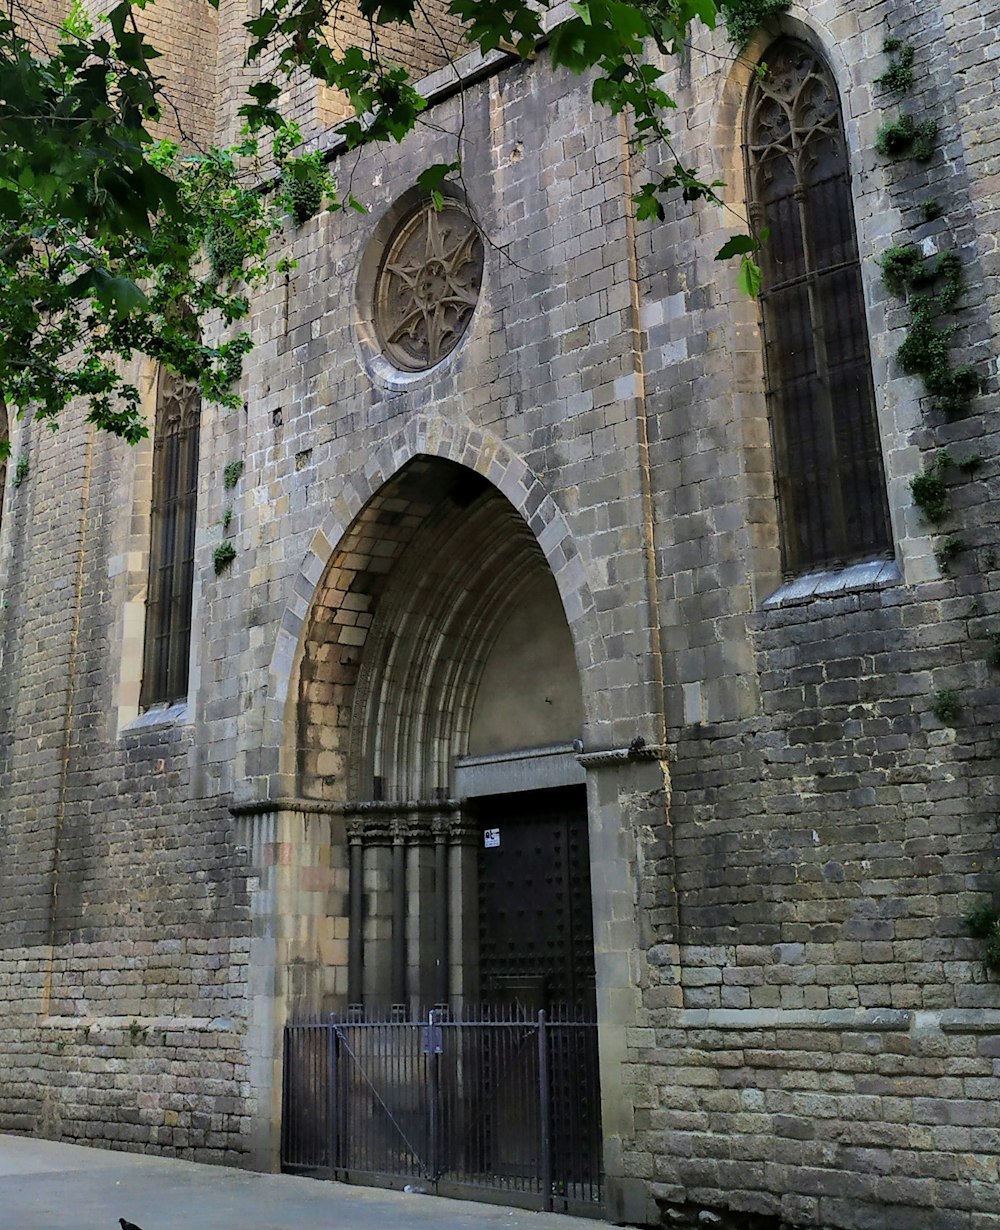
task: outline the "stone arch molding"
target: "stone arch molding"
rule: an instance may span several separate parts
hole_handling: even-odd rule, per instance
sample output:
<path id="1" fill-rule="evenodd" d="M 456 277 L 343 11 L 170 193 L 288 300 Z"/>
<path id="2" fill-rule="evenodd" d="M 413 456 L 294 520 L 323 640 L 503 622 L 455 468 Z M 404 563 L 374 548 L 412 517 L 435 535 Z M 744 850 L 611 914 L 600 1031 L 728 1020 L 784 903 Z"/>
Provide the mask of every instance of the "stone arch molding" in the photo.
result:
<path id="1" fill-rule="evenodd" d="M 467 468 L 488 481 L 502 494 L 531 530 L 546 560 L 562 601 L 581 675 L 602 658 L 596 614 L 583 563 L 563 513 L 528 464 L 492 434 L 467 422 L 458 422 L 436 415 L 418 415 L 374 451 L 361 471 L 347 476 L 321 527 L 316 532 L 297 572 L 276 636 L 270 664 L 262 738 L 262 763 L 279 769 L 258 785 L 271 800 L 294 794 L 294 750 L 290 733 L 295 729 L 296 689 L 309 615 L 316 593 L 346 533 L 367 504 L 407 463 L 421 457 L 451 461 Z M 589 720 L 588 689 L 584 686 L 584 706 Z"/>

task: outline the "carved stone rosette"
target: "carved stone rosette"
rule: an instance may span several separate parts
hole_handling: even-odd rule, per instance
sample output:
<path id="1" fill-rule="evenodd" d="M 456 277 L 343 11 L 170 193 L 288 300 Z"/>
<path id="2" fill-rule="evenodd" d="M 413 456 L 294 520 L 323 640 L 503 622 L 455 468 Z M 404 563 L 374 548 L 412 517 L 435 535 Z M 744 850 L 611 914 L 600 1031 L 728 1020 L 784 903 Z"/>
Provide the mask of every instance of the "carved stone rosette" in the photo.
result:
<path id="1" fill-rule="evenodd" d="M 386 358 L 401 371 L 423 371 L 437 364 L 453 350 L 467 328 L 479 296 L 483 270 L 483 244 L 475 224 L 460 204 L 449 200 L 439 211 L 428 201 L 406 216 L 390 239 L 376 279 L 374 310 L 375 329 Z"/>

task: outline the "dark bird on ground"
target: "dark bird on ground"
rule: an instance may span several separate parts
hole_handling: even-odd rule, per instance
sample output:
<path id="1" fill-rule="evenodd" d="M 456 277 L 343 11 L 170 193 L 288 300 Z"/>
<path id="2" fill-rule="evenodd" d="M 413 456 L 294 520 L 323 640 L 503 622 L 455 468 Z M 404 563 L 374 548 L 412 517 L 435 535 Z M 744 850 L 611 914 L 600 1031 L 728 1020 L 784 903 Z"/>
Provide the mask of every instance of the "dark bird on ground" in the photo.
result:
<path id="1" fill-rule="evenodd" d="M 140 1227 L 124 1218 L 119 1218 L 119 1223 L 122 1230 L 141 1230 Z"/>

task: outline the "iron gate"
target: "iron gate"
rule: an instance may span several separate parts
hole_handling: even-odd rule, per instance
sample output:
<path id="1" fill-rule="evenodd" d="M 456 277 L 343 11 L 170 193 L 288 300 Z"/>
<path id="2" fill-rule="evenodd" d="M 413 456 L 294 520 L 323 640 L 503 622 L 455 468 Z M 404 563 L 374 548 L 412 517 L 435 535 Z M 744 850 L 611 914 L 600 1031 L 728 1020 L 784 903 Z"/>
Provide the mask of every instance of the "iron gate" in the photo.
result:
<path id="1" fill-rule="evenodd" d="M 596 1025 L 590 1021 L 550 1019 L 543 1010 L 533 1019 L 498 1019 L 491 1013 L 455 1019 L 433 1010 L 425 1021 L 322 1021 L 285 1027 L 281 1160 L 283 1170 L 352 1182 L 402 1187 L 443 1195 L 488 1198 L 525 1207 L 602 1215 L 603 1195 Z"/>

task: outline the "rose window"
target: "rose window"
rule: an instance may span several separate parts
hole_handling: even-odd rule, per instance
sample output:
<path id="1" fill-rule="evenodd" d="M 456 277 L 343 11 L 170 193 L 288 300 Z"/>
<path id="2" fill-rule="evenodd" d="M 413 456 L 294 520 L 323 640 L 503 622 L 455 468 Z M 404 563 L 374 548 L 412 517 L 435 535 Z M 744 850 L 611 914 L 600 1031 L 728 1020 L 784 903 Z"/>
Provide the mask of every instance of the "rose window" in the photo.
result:
<path id="1" fill-rule="evenodd" d="M 429 202 L 407 216 L 389 240 L 375 285 L 375 328 L 385 355 L 398 369 L 419 372 L 434 366 L 454 349 L 469 323 L 479 295 L 483 269 L 483 246 L 475 223 L 461 206 L 450 200 L 438 210 Z"/>

